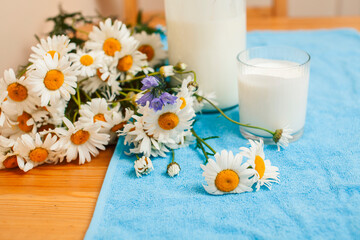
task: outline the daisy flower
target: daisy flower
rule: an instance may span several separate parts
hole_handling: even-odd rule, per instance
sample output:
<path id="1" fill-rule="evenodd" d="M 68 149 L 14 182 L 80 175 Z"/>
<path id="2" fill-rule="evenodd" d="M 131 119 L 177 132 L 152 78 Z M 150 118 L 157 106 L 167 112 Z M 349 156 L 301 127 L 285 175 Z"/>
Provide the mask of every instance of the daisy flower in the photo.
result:
<path id="1" fill-rule="evenodd" d="M 271 189 L 271 183 L 274 182 L 279 183 L 279 169 L 271 164 L 270 160 L 265 160 L 265 155 L 263 150 L 264 144 L 262 139 L 258 141 L 249 140 L 251 146 L 250 148 L 242 147 L 239 149 L 242 151 L 240 154 L 248 159 L 248 164 L 254 169 L 255 169 L 258 180 L 256 185 L 256 189 L 259 190 L 260 187 L 264 185 L 269 189 Z"/>
<path id="2" fill-rule="evenodd" d="M 8 94 L 7 91 L 3 91 L 5 92 L 0 93 L 0 127 L 2 127 L 5 125 L 9 126 L 14 123 L 10 121 L 11 116 L 9 116 L 9 113 L 5 112 L 3 106 L 3 105 L 7 100 L 6 98 Z M 1 132 L 1 128 L 0 129 L 0 134 Z"/>
<path id="3" fill-rule="evenodd" d="M 85 104 L 81 105 L 79 112 L 80 116 L 79 121 L 82 125 L 86 126 L 91 125 L 96 122 L 100 123 L 101 127 L 101 132 L 108 132 L 110 128 L 110 126 L 107 122 L 105 116 L 113 114 L 111 113 L 117 110 L 115 109 L 109 110 L 108 104 L 104 98 L 95 98 Z"/>
<path id="4" fill-rule="evenodd" d="M 174 67 L 171 65 L 167 65 L 169 66 L 164 66 L 160 67 L 160 70 L 159 71 L 162 76 L 167 77 L 175 75 L 174 71 Z"/>
<path id="5" fill-rule="evenodd" d="M 22 159 L 19 155 L 14 153 L 11 149 L 12 148 L 6 148 L 0 147 L 0 169 L 10 169 L 18 167 L 18 161 L 22 161 Z"/>
<path id="6" fill-rule="evenodd" d="M 110 90 L 110 91 L 115 93 L 120 91 L 121 89 L 120 85 L 118 81 L 116 81 L 117 73 L 114 71 L 110 71 L 108 67 L 105 65 L 101 65 L 96 71 L 96 75 L 93 76 L 86 80 L 80 82 L 80 85 L 81 89 L 90 94 L 91 94 L 97 91 L 97 90 L 106 91 Z"/>
<path id="7" fill-rule="evenodd" d="M 202 91 L 203 90 L 199 88 L 195 93 L 201 97 L 196 96 L 194 96 L 194 103 L 193 107 L 195 111 L 196 112 L 200 112 L 206 107 L 210 107 L 211 105 L 206 101 L 202 98 L 203 97 L 207 98 L 209 100 L 216 105 L 217 105 L 215 92 L 206 93 Z"/>
<path id="8" fill-rule="evenodd" d="M 80 77 L 91 77 L 97 74 L 97 70 L 101 67 L 101 65 L 103 58 L 103 52 L 99 51 L 91 51 L 87 52 L 79 48 L 78 48 L 76 53 L 69 54 L 70 59 L 73 63 L 75 69 L 77 70 Z"/>
<path id="9" fill-rule="evenodd" d="M 183 80 L 181 87 L 178 90 L 178 92 L 176 96 L 182 101 L 182 104 L 180 108 L 182 109 L 186 107 L 187 108 L 193 108 L 194 97 L 193 96 L 195 88 L 190 84 L 193 82 L 193 78 L 189 76 Z"/>
<path id="10" fill-rule="evenodd" d="M 164 144 L 159 143 L 154 137 L 148 134 L 144 128 L 143 118 L 135 115 L 132 117 L 137 121 L 134 123 L 130 123 L 125 126 L 123 132 L 122 130 L 122 135 L 125 135 L 125 140 L 124 144 L 134 144 L 134 148 L 130 149 L 130 153 L 139 154 L 141 153 L 145 156 L 149 157 L 150 155 L 155 157 L 159 155 L 161 156 L 165 156 L 165 151 L 168 152 L 168 150 L 162 146 Z"/>
<path id="11" fill-rule="evenodd" d="M 274 142 L 276 143 L 278 147 L 278 151 L 280 151 L 280 147 L 284 148 L 288 146 L 289 144 L 289 140 L 293 139 L 293 136 L 291 135 L 293 132 L 293 130 L 286 127 L 286 128 L 281 129 L 277 129 L 273 137 Z"/>
<path id="12" fill-rule="evenodd" d="M 36 105 L 39 105 L 39 101 L 37 97 L 30 93 L 31 87 L 28 81 L 24 76 L 17 79 L 13 70 L 14 69 L 4 70 L 4 78 L 0 78 L 0 91 L 5 91 L 0 94 L 4 97 L 4 92 L 7 91 L 6 101 L 2 103 L 1 107 L 7 112 L 11 114 L 21 114 L 23 111 L 30 112 L 34 111 L 36 109 Z"/>
<path id="13" fill-rule="evenodd" d="M 203 175 L 208 185 L 203 185 L 206 191 L 210 194 L 219 195 L 233 193 L 252 192 L 252 186 L 254 183 L 255 169 L 248 169 L 249 164 L 242 164 L 242 156 L 238 154 L 234 156 L 232 152 L 228 152 L 224 149 L 220 154 L 216 152 L 215 156 L 216 162 L 212 159 L 208 159 L 208 163 L 200 166 L 204 170 Z"/>
<path id="14" fill-rule="evenodd" d="M 154 33 L 149 35 L 144 30 L 140 33 L 134 34 L 133 37 L 140 42 L 139 46 L 137 50 L 146 55 L 146 59 L 151 67 L 153 67 L 161 62 L 166 59 L 167 55 L 167 54 L 161 41 L 161 38 L 159 34 Z"/>
<path id="15" fill-rule="evenodd" d="M 65 99 L 61 99 L 54 104 L 49 105 L 43 108 L 50 114 L 50 118 L 46 121 L 49 123 L 56 125 L 61 125 L 62 123 L 62 118 L 63 118 L 65 114 L 65 110 L 67 106 L 67 101 L 63 100 Z"/>
<path id="16" fill-rule="evenodd" d="M 16 140 L 19 137 L 24 134 L 34 134 L 37 132 L 36 121 L 32 115 L 26 112 L 21 113 L 23 114 L 17 116 L 16 120 L 11 120 L 15 123 L 8 126 L 4 126 L 2 129 L 2 135 Z M 46 118 L 46 113 L 44 113 L 43 117 Z M 40 118 L 38 119 L 41 119 L 41 115 Z"/>
<path id="17" fill-rule="evenodd" d="M 110 128 L 110 141 L 108 142 L 113 143 L 116 139 L 118 134 L 124 127 L 128 122 L 133 115 L 134 113 L 131 109 L 127 108 L 126 107 L 125 112 L 124 116 L 121 112 L 115 111 L 114 111 L 109 115 L 105 115 L 105 119 L 108 124 L 109 124 Z"/>
<path id="18" fill-rule="evenodd" d="M 50 101 L 50 104 L 54 104 L 62 98 L 64 98 L 67 102 L 70 98 L 70 94 L 75 94 L 75 89 L 77 86 L 77 78 L 76 76 L 77 72 L 70 65 L 70 63 L 67 58 L 61 58 L 60 60 L 56 57 L 52 58 L 50 54 L 46 54 L 43 60 L 36 61 L 34 64 L 35 70 L 31 71 L 28 81 L 31 93 L 41 98 L 41 106 L 46 106 Z"/>
<path id="19" fill-rule="evenodd" d="M 113 24 L 109 17 L 105 22 L 100 22 L 98 27 L 94 26 L 92 31 L 89 35 L 89 39 L 85 45 L 86 49 L 94 50 L 99 51 L 104 51 L 105 60 L 106 62 L 111 61 L 117 52 L 122 52 L 125 47 L 130 44 L 137 43 L 137 40 L 130 36 L 130 32 L 122 22 L 115 20 Z"/>
<path id="20" fill-rule="evenodd" d="M 137 177 L 142 177 L 142 175 L 146 174 L 146 175 L 150 173 L 154 168 L 152 163 L 149 157 L 146 157 L 144 156 L 134 162 L 134 167 Z"/>
<path id="21" fill-rule="evenodd" d="M 63 118 L 63 123 L 67 126 L 68 130 L 66 130 L 63 128 L 56 128 L 55 133 L 61 138 L 53 145 L 52 149 L 65 149 L 66 153 L 66 158 L 68 162 L 75 160 L 79 155 L 79 164 L 83 164 L 91 161 L 91 155 L 95 156 L 99 154 L 99 150 L 105 150 L 105 145 L 107 145 L 109 140 L 109 134 L 100 133 L 101 125 L 98 123 L 86 126 L 81 126 L 77 121 L 74 126 L 68 118 Z"/>
<path id="22" fill-rule="evenodd" d="M 57 53 L 57 58 L 59 59 L 65 56 L 71 51 L 75 49 L 76 47 L 75 43 L 70 43 L 70 39 L 67 36 L 63 35 L 59 35 L 57 36 L 49 37 L 48 36 L 46 40 L 41 38 L 40 43 L 39 43 L 35 46 L 31 47 L 32 51 L 35 52 L 30 55 L 30 57 L 29 62 L 34 63 L 38 60 L 43 60 L 46 54 L 50 54 L 53 59 L 55 57 L 55 53 Z M 32 70 L 35 66 L 29 66 Z"/>
<path id="23" fill-rule="evenodd" d="M 17 161 L 19 168 L 26 172 L 35 167 L 42 164 L 47 163 L 55 163 L 63 158 L 63 154 L 61 154 L 51 149 L 51 148 L 55 143 L 57 141 L 57 137 L 50 134 L 47 135 L 43 142 L 42 138 L 41 140 L 40 134 L 36 133 L 34 137 L 27 134 L 25 134 L 18 138 L 16 143 L 14 146 L 14 152 L 20 156 Z"/>
<path id="24" fill-rule="evenodd" d="M 167 173 L 170 177 L 174 177 L 174 176 L 178 175 L 181 169 L 179 164 L 175 162 L 170 163 L 167 167 Z"/>
<path id="25" fill-rule="evenodd" d="M 177 100 L 175 104 L 171 104 L 165 105 L 160 111 L 156 111 L 147 107 L 143 107 L 149 109 L 145 111 L 144 120 L 144 126 L 146 130 L 148 135 L 154 136 L 159 142 L 166 143 L 177 143 L 176 140 L 179 134 L 180 134 L 184 131 L 191 129 L 191 125 L 194 120 L 192 119 L 195 115 L 194 112 L 189 109 L 181 109 L 182 101 Z"/>
<path id="26" fill-rule="evenodd" d="M 125 73 L 128 73 L 132 75 L 135 75 L 143 70 L 142 66 L 147 66 L 146 55 L 136 50 L 137 48 L 137 43 L 133 43 L 133 44 L 125 46 L 124 47 L 123 51 L 119 52 L 116 52 L 113 60 L 110 66 L 111 69 L 115 69 L 119 72 L 118 73 L 116 78 L 121 77 L 121 81 L 125 79 Z"/>

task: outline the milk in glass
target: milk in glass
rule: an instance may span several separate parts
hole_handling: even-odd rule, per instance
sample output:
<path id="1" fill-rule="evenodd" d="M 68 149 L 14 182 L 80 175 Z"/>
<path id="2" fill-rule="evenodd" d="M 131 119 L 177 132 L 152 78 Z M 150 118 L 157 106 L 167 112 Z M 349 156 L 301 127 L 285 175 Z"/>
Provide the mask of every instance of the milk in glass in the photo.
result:
<path id="1" fill-rule="evenodd" d="M 262 127 L 271 130 L 287 127 L 293 130 L 294 133 L 302 131 L 305 123 L 309 76 L 303 72 L 298 63 L 289 61 L 277 60 L 272 60 L 256 58 L 248 61 L 247 64 L 253 67 L 248 67 L 245 71 L 241 71 L 238 77 L 239 105 L 240 123 L 249 124 Z M 256 135 L 265 136 L 271 136 L 263 131 L 246 128 L 247 131 Z"/>

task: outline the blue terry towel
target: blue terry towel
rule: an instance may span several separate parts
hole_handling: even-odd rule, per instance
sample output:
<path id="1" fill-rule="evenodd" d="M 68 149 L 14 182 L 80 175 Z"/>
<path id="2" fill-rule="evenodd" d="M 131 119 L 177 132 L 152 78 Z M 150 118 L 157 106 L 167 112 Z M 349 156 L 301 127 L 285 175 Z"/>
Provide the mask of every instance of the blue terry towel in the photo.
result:
<path id="1" fill-rule="evenodd" d="M 281 184 L 273 184 L 273 190 L 262 189 L 258 192 L 217 196 L 208 195 L 202 187 L 204 180 L 200 166 L 204 159 L 199 150 L 192 147 L 176 150 L 176 160 L 181 166 L 180 175 L 172 179 L 166 175 L 166 167 L 171 158 L 153 158 L 154 170 L 150 175 L 137 179 L 133 167 L 134 157 L 129 157 L 124 154 L 121 138 L 109 166 L 91 223 L 85 238 L 90 239 L 311 239 L 360 239 L 360 233 L 360 36 L 358 32 L 349 29 L 335 30 L 279 32 L 252 32 L 248 34 L 248 46 L 275 45 L 286 45 L 296 47 L 309 52 L 312 58 L 311 67 L 307 117 L 304 134 L 301 139 L 278 153 L 275 146 L 265 146 L 265 154 L 280 171 Z M 226 149 L 237 153 L 239 147 L 246 146 L 247 141 L 240 136 L 238 127 L 216 114 L 206 114 L 199 116 L 194 128 L 201 137 L 218 135 L 222 138 L 208 141 L 218 151 Z M 237 108 L 225 112 L 234 119 L 238 119 Z"/>

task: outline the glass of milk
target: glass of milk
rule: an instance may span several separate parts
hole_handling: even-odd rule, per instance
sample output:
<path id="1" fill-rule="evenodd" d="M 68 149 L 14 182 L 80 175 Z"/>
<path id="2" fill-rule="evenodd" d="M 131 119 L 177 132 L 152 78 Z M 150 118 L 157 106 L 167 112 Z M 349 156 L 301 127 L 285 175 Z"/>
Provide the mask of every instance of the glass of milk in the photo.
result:
<path id="1" fill-rule="evenodd" d="M 303 133 L 306 115 L 306 110 L 309 79 L 310 55 L 304 51 L 290 47 L 278 46 L 266 46 L 262 47 L 256 47 L 240 52 L 237 57 L 238 63 L 238 92 L 240 123 L 261 127 L 273 131 L 277 129 L 288 128 L 293 130 L 293 141 L 297 140 Z M 246 138 L 255 139 L 262 137 L 265 143 L 272 143 L 272 135 L 266 132 L 245 127 L 240 127 L 241 134 Z"/>
<path id="2" fill-rule="evenodd" d="M 246 11 L 245 0 L 165 0 L 165 7 L 167 30 L 169 59 L 170 64 L 174 65 L 179 62 L 183 62 L 187 64 L 191 70 L 195 71 L 197 75 L 197 80 L 201 89 L 206 93 L 215 92 L 217 105 L 223 109 L 236 106 L 238 102 L 236 84 L 237 68 L 235 59 L 238 52 L 243 51 L 246 47 Z M 211 106 L 207 110 L 213 109 Z"/>

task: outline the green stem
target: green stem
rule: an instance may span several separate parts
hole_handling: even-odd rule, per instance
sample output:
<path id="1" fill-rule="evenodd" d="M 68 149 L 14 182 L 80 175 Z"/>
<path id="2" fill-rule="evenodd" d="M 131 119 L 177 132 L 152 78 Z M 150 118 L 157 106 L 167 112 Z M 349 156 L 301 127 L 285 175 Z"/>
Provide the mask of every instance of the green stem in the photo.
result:
<path id="1" fill-rule="evenodd" d="M 119 91 L 119 95 L 120 94 L 126 97 L 127 96 L 129 95 L 123 92 Z"/>
<path id="2" fill-rule="evenodd" d="M 139 157 L 136 153 L 135 155 L 138 160 L 139 158 Z"/>
<path id="3" fill-rule="evenodd" d="M 191 129 L 192 134 L 202 143 L 207 147 L 215 154 L 216 154 L 216 151 L 207 143 L 206 142 L 206 141 L 202 139 L 202 138 L 197 135 L 194 129 Z"/>
<path id="4" fill-rule="evenodd" d="M 122 88 L 122 90 L 127 91 L 139 92 L 139 93 L 143 91 L 138 89 L 132 88 Z"/>
<path id="5" fill-rule="evenodd" d="M 159 74 L 161 73 L 157 72 L 153 72 L 155 73 L 146 74 L 148 75 L 143 75 L 129 79 L 119 81 L 120 83 L 125 82 L 127 82 L 137 80 L 142 79 L 148 76 L 160 75 Z"/>
<path id="6" fill-rule="evenodd" d="M 81 101 L 79 87 L 78 85 L 76 89 L 77 93 L 77 97 L 79 108 L 80 110 Z"/>
<path id="7" fill-rule="evenodd" d="M 175 158 L 175 153 L 174 149 L 170 149 L 172 150 L 172 159 L 171 163 L 173 163 Z"/>
<path id="8" fill-rule="evenodd" d="M 209 158 L 207 153 L 204 148 L 202 142 L 197 139 L 197 143 L 198 142 L 201 149 L 205 157 L 205 165 L 207 163 Z"/>
<path id="9" fill-rule="evenodd" d="M 92 100 L 90 96 L 84 91 L 83 92 L 86 98 L 90 101 Z"/>
<path id="10" fill-rule="evenodd" d="M 72 97 L 72 98 L 76 104 L 77 104 L 79 109 L 80 109 L 80 105 L 78 101 L 77 100 L 73 94 Z"/>
<path id="11" fill-rule="evenodd" d="M 267 132 L 271 134 L 272 135 L 276 134 L 275 133 L 267 129 L 250 125 L 246 124 L 243 124 L 239 122 L 235 121 L 227 116 L 224 112 L 213 103 L 209 100 L 206 98 L 202 96 L 200 96 L 196 94 L 194 94 L 195 96 L 200 97 L 205 100 L 217 110 L 222 115 L 229 121 L 241 126 L 250 128 L 262 130 Z"/>
<path id="12" fill-rule="evenodd" d="M 100 94 L 99 94 L 97 90 L 95 93 L 98 98 L 102 98 Z"/>
<path id="13" fill-rule="evenodd" d="M 73 117 L 73 123 L 75 123 L 76 119 L 77 114 L 78 116 L 78 111 L 76 111 Z"/>
<path id="14" fill-rule="evenodd" d="M 126 98 L 122 99 L 110 102 L 113 103 L 125 101 L 132 101 L 132 98 Z"/>
<path id="15" fill-rule="evenodd" d="M 192 73 L 194 76 L 194 82 L 196 82 L 197 77 L 195 71 L 191 71 L 193 70 L 189 71 L 183 72 L 178 71 L 174 71 L 175 73 L 180 74 L 185 74 Z"/>

